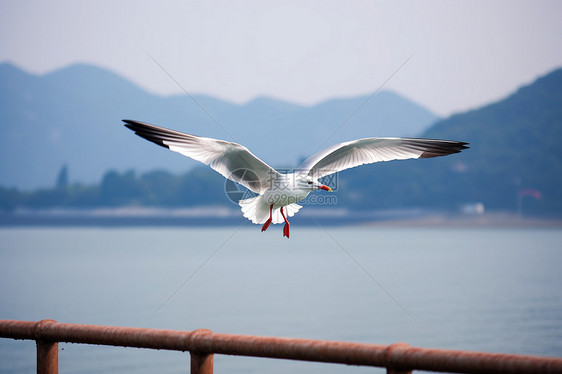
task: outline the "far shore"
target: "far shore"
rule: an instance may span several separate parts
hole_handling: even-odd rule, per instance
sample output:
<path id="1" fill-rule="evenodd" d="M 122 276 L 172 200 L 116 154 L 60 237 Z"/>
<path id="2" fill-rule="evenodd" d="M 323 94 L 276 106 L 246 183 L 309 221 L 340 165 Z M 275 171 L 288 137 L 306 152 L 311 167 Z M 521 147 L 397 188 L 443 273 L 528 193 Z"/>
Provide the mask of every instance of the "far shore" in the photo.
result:
<path id="1" fill-rule="evenodd" d="M 130 226 L 161 226 L 192 227 L 237 226 L 244 223 L 252 224 L 243 217 L 238 209 L 231 207 L 196 207 L 171 209 L 139 206 L 133 207 L 83 209 L 58 209 L 30 210 L 22 209 L 9 212 L 0 212 L 0 227 L 15 226 L 101 226 L 109 227 Z M 309 207 L 291 218 L 291 222 L 298 225 L 311 226 L 323 225 L 346 227 L 436 227 L 545 227 L 562 228 L 562 216 L 527 216 L 508 212 L 456 213 L 418 209 L 403 209 L 355 212 L 344 209 L 316 208 Z"/>
<path id="2" fill-rule="evenodd" d="M 410 219 L 380 220 L 362 224 L 364 225 L 378 227 L 479 227 L 549 227 L 562 228 L 562 217 L 551 218 L 527 216 L 500 212 L 492 212 L 477 215 L 443 214 L 434 214 Z"/>

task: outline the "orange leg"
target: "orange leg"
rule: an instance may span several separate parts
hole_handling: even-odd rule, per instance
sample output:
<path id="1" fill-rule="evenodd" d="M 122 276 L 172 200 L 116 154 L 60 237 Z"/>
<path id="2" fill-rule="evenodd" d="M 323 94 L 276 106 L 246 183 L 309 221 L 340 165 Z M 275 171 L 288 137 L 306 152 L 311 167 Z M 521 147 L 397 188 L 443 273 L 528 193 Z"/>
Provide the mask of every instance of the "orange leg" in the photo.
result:
<path id="1" fill-rule="evenodd" d="M 280 211 L 283 218 L 285 222 L 285 225 L 283 229 L 283 236 L 286 236 L 288 239 L 290 236 L 290 225 L 287 219 L 284 214 L 283 209 L 283 207 L 281 207 Z"/>
<path id="2" fill-rule="evenodd" d="M 269 227 L 272 222 L 272 214 L 273 204 L 271 204 L 270 207 L 270 216 L 268 220 L 266 221 L 262 227 L 261 231 L 263 232 L 264 231 Z"/>

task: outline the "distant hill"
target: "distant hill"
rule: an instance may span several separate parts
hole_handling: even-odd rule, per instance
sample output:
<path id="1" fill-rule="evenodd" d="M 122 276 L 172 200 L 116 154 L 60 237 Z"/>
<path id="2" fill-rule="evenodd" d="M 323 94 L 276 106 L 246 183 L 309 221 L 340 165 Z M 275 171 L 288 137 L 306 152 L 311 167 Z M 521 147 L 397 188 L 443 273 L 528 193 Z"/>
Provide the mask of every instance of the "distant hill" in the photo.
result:
<path id="1" fill-rule="evenodd" d="M 120 171 L 134 169 L 140 172 L 162 169 L 177 173 L 193 168 L 197 163 L 149 144 L 134 136 L 121 125 L 121 119 L 128 118 L 159 124 L 179 130 L 205 136 L 237 141 L 247 146 L 258 156 L 274 166 L 291 167 L 315 150 L 366 100 L 367 96 L 329 100 L 313 106 L 302 106 L 267 98 L 258 98 L 241 106 L 207 96 L 195 95 L 196 100 L 214 117 L 214 121 L 192 100 L 186 95 L 163 97 L 148 93 L 112 72 L 89 65 L 75 65 L 40 76 L 28 74 L 11 64 L 0 64 L 0 124 L 2 132 L 0 139 L 0 186 L 28 189 L 53 186 L 63 165 L 67 165 L 70 182 L 98 183 L 106 171 L 112 169 Z M 325 146 L 341 141 L 370 136 L 399 136 L 419 134 L 438 118 L 431 112 L 391 92 L 380 92 L 346 123 L 345 127 L 328 141 Z"/>
<path id="2" fill-rule="evenodd" d="M 402 206 L 417 206 L 456 209 L 464 204 L 480 202 L 488 209 L 516 211 L 519 203 L 527 213 L 562 213 L 562 105 L 562 69 L 558 69 L 522 88 L 503 100 L 469 112 L 457 114 L 436 123 L 425 132 L 422 137 L 469 141 L 471 148 L 460 154 L 437 159 L 417 160 L 378 164 L 341 173 L 340 179 L 346 190 L 340 200 L 342 204 L 366 209 Z"/>
<path id="3" fill-rule="evenodd" d="M 150 144 L 134 136 L 113 119 L 131 117 L 168 125 L 183 131 L 189 122 L 192 132 L 227 139 L 227 134 L 191 101 L 183 97 L 160 98 L 146 93 L 116 76 L 102 70 L 94 69 L 100 76 L 79 72 L 92 67 L 77 66 L 40 78 L 28 75 L 8 65 L 2 65 L 0 71 L 10 70 L 11 80 L 2 80 L 1 117 L 7 112 L 19 120 L 9 123 L 2 119 L 3 135 L 0 139 L 2 178 L 15 180 L 24 171 L 34 176 L 41 175 L 55 183 L 57 171 L 63 162 L 80 171 L 103 175 L 90 186 L 69 185 L 66 173 L 60 175 L 59 188 L 28 193 L 0 188 L 0 208 L 31 207 L 164 206 L 168 207 L 221 205 L 234 207 L 224 192 L 224 178 L 206 167 L 195 167 L 189 172 L 177 173 L 199 164 Z M 480 202 L 487 210 L 516 211 L 522 209 L 525 214 L 562 215 L 562 150 L 559 144 L 562 139 L 562 68 L 518 90 L 506 98 L 495 103 L 438 121 L 420 135 L 424 137 L 470 142 L 471 148 L 459 154 L 440 158 L 379 163 L 345 171 L 324 182 L 334 188 L 336 200 L 324 199 L 330 204 L 336 204 L 339 211 L 360 212 L 417 208 L 456 211 Z M 272 164 L 297 163 L 291 158 L 311 152 L 309 142 L 320 145 L 366 98 L 332 100 L 313 107 L 304 107 L 261 97 L 241 106 L 201 96 L 196 99 L 209 110 L 220 124 L 239 141 Z M 328 144 L 348 138 L 376 135 L 414 131 L 405 125 L 414 123 L 395 114 L 399 107 L 417 108 L 406 101 L 390 93 L 379 94 L 349 122 Z M 380 119 L 373 112 L 378 104 L 405 121 L 399 126 L 395 121 L 394 128 L 378 127 Z M 123 171 L 127 168 L 135 168 L 138 173 Z M 57 78 L 57 74 L 69 75 L 66 79 Z M 98 108 L 106 108 L 109 118 Z M 129 116 L 130 110 L 141 114 Z M 75 85 L 91 89 L 75 89 Z M 163 111 L 155 114 L 153 107 Z M 81 98 L 71 100 L 72 94 Z M 106 170 L 122 168 L 119 172 Z M 62 123 L 58 129 L 53 123 Z M 155 169 L 170 170 L 146 172 Z M 8 91 L 19 94 L 6 95 Z"/>

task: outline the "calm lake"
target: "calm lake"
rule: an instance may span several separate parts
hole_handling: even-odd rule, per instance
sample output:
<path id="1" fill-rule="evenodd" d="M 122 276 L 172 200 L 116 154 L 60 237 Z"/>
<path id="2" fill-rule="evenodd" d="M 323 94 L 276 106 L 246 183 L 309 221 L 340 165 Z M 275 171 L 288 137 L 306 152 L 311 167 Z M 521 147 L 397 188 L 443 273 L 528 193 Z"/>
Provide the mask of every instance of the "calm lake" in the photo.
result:
<path id="1" fill-rule="evenodd" d="M 310 338 L 387 344 L 405 342 L 415 346 L 557 356 L 562 356 L 562 229 L 436 228 L 316 228 L 291 226 L 291 239 L 282 238 L 280 224 L 261 234 L 258 226 L 245 225 L 241 227 L 198 228 L 0 228 L 0 318 L 23 320 L 55 319 L 60 322 L 192 330 L 202 328 L 224 333 Z M 188 373 L 189 353 L 60 343 L 60 371 L 71 373 Z M 216 355 L 215 373 L 362 373 L 385 372 L 369 368 Z M 0 339 L 0 373 L 35 373 L 35 342 Z"/>

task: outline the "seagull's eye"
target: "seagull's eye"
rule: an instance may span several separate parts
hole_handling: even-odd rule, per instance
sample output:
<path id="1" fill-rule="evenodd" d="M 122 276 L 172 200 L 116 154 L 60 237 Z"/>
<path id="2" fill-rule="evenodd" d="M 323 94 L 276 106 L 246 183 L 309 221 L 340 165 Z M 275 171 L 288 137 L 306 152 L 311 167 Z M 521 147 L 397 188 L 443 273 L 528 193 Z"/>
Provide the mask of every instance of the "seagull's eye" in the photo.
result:
<path id="1" fill-rule="evenodd" d="M 313 183 L 312 181 L 309 181 L 307 182 L 309 185 Z"/>

